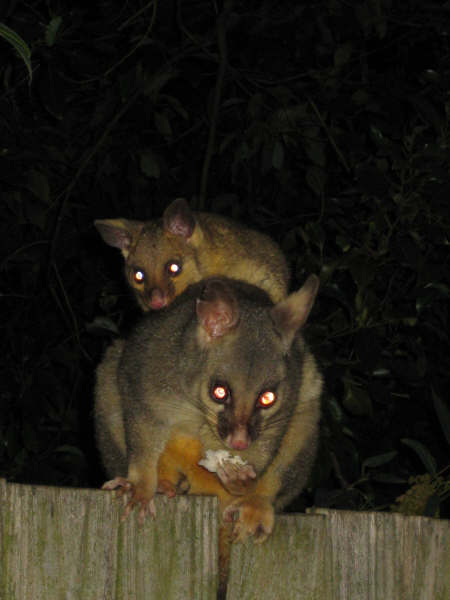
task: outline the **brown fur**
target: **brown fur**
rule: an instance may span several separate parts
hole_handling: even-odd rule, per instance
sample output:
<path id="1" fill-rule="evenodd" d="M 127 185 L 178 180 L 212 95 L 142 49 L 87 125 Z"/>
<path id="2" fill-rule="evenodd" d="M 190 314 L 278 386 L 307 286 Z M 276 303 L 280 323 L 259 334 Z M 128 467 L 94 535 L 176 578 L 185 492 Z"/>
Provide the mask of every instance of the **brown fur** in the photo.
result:
<path id="1" fill-rule="evenodd" d="M 300 291 L 274 306 L 265 294 L 255 287 L 229 280 L 210 281 L 192 286 L 168 309 L 145 318 L 127 340 L 116 341 L 109 349 L 97 371 L 96 406 L 97 440 L 108 475 L 128 478 L 134 503 L 143 505 L 150 502 L 159 484 L 162 491 L 173 494 L 182 479 L 187 478 L 190 493 L 217 494 L 227 519 L 235 512 L 240 516 L 235 531 L 240 539 L 255 534 L 263 539 L 271 532 L 273 508 L 280 509 L 304 488 L 314 456 L 317 440 L 322 380 L 314 360 L 300 333 L 317 288 L 316 280 L 310 279 Z M 218 476 L 199 466 L 198 461 L 207 449 L 231 449 L 231 454 L 240 456 L 253 466 L 257 476 L 255 481 L 248 481 L 248 493 L 238 497 L 232 495 Z M 229 386 L 234 398 L 225 404 L 217 404 L 210 397 L 211 381 L 219 381 Z M 260 408 L 255 404 L 261 390 L 275 388 L 278 398 L 274 406 L 268 409 Z M 218 336 L 199 336 L 199 332 L 209 328 L 219 331 Z M 227 307 L 225 320 L 221 311 L 223 302 Z M 234 309 L 239 315 L 228 316 Z M 218 321 L 211 326 L 210 318 Z"/>
<path id="2" fill-rule="evenodd" d="M 116 479 L 104 485 L 109 489 L 119 487 L 131 495 L 125 515 L 137 504 L 142 517 L 148 509 L 152 513 L 152 498 L 156 490 L 172 497 L 180 491 L 218 496 L 223 520 L 219 528 L 219 597 L 225 599 L 232 541 L 252 535 L 261 542 L 271 533 L 274 522 L 274 509 L 281 510 L 300 492 L 306 483 L 316 451 L 322 381 L 313 357 L 305 345 L 300 331 L 312 306 L 317 289 L 317 277 L 308 280 L 301 290 L 274 306 L 266 294 L 254 286 L 223 279 L 198 284 L 189 289 L 168 309 L 145 318 L 128 340 L 117 340 L 107 351 L 97 370 L 96 403 L 97 439 L 107 473 Z M 258 477 L 239 481 L 239 487 L 197 464 L 207 449 L 223 449 L 242 440 L 249 443 L 246 449 L 231 449 L 232 454 L 244 457 L 254 468 Z M 211 379 L 229 385 L 233 391 L 233 400 L 227 405 L 217 405 L 210 399 Z M 277 403 L 269 409 L 256 408 L 255 401 L 261 391 L 276 385 Z"/>
<path id="3" fill-rule="evenodd" d="M 145 311 L 162 308 L 171 302 L 190 285 L 208 277 L 220 275 L 246 281 L 263 288 L 276 303 L 286 295 L 289 279 L 289 273 L 286 261 L 278 245 L 264 234 L 247 228 L 234 221 L 218 215 L 207 213 L 195 213 L 190 210 L 185 200 L 177 199 L 167 207 L 161 220 L 144 222 L 121 219 L 96 220 L 95 224 L 106 243 L 119 248 L 125 260 L 125 275 L 141 308 Z M 181 268 L 178 274 L 171 274 L 167 266 L 176 262 Z M 136 281 L 135 272 L 143 273 L 143 280 Z"/>

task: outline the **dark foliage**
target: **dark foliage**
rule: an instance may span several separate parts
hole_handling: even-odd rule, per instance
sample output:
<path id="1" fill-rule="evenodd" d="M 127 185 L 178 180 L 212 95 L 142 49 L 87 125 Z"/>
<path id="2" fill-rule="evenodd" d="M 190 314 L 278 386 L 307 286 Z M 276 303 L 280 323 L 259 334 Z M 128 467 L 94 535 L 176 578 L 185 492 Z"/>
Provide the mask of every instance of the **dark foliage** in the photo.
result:
<path id="1" fill-rule="evenodd" d="M 100 484 L 102 475 L 93 439 L 92 388 L 94 370 L 108 341 L 135 313 L 122 278 L 120 255 L 104 245 L 92 225 L 94 218 L 121 216 L 140 218 L 159 216 L 169 200 L 180 195 L 191 198 L 194 207 L 235 217 L 277 238 L 290 260 L 295 289 L 311 271 L 321 275 L 321 290 L 307 332 L 326 377 L 322 445 L 309 492 L 293 508 L 300 509 L 308 504 L 365 509 L 388 508 L 404 491 L 421 489 L 423 501 L 415 512 L 438 515 L 439 503 L 450 495 L 447 470 L 450 429 L 448 400 L 449 342 L 450 50 L 449 45 L 450 6 L 447 2 L 319 0 L 315 2 L 183 0 L 77 3 L 60 0 L 8 1 L 0 7 L 0 21 L 10 29 L 0 29 L 0 125 L 2 361 L 1 370 L 0 474 L 14 481 L 86 486 Z M 27 49 L 31 50 L 32 78 L 27 69 Z"/>

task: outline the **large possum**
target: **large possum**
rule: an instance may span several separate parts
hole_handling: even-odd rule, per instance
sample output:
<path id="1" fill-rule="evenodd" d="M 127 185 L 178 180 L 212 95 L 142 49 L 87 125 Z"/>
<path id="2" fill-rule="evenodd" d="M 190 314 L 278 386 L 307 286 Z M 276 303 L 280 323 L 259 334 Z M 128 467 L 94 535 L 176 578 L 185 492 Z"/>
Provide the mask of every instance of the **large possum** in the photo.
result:
<path id="1" fill-rule="evenodd" d="M 146 315 L 126 339 L 116 341 L 108 350 L 97 371 L 96 400 L 96 428 L 98 444 L 106 470 L 113 479 L 104 486 L 108 489 L 118 488 L 130 497 L 124 515 L 137 505 L 142 518 L 149 512 L 154 514 L 153 497 L 158 489 L 172 495 L 183 477 L 187 481 L 190 493 L 217 494 L 225 519 L 235 519 L 234 536 L 241 540 L 252 534 L 261 542 L 273 530 L 274 510 L 280 510 L 300 492 L 306 483 L 315 454 L 318 437 L 322 378 L 301 333 L 317 293 L 318 278 L 311 275 L 301 289 L 275 304 L 264 291 L 246 283 L 224 278 L 215 278 L 190 286 L 166 309 Z M 226 450 L 248 462 L 240 487 L 235 485 L 240 476 L 211 473 L 197 464 L 207 450 Z"/>

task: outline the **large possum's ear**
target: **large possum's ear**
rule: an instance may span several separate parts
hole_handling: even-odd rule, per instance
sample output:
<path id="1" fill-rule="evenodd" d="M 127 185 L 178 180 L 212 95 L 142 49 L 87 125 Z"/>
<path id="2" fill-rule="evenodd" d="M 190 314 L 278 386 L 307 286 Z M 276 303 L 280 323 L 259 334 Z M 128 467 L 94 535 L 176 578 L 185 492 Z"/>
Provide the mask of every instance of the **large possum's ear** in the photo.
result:
<path id="1" fill-rule="evenodd" d="M 123 219 L 108 219 L 104 220 L 95 220 L 94 223 L 97 229 L 105 242 L 109 245 L 120 249 L 124 257 L 127 258 L 131 247 L 134 246 L 141 233 L 144 223 L 139 221 L 135 221 Z"/>
<path id="2" fill-rule="evenodd" d="M 225 335 L 236 327 L 239 321 L 239 308 L 238 303 L 231 289 L 223 281 L 216 279 L 211 279 L 206 285 L 202 293 L 202 297 L 197 299 L 196 311 L 200 326 L 199 336 L 200 342 L 208 342 L 215 338 L 221 337 Z"/>
<path id="3" fill-rule="evenodd" d="M 180 236 L 190 243 L 195 244 L 199 242 L 201 237 L 201 228 L 197 222 L 194 214 L 191 210 L 185 198 L 177 198 L 166 208 L 163 214 L 163 222 L 164 230 L 170 234 Z"/>
<path id="4" fill-rule="evenodd" d="M 276 304 L 271 310 L 271 316 L 276 328 L 281 335 L 285 343 L 287 348 L 289 348 L 297 331 L 305 324 L 313 305 L 319 286 L 319 278 L 315 275 L 310 275 L 302 287 L 298 291 L 291 294 L 285 299 Z"/>

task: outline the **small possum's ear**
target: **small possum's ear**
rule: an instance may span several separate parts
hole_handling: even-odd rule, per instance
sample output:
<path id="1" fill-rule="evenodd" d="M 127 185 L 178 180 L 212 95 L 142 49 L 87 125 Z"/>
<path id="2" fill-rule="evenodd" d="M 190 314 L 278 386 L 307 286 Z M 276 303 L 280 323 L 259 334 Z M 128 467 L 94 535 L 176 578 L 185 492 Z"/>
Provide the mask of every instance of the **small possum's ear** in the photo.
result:
<path id="1" fill-rule="evenodd" d="M 285 299 L 276 304 L 271 310 L 271 316 L 276 328 L 289 348 L 296 333 L 305 323 L 313 306 L 319 286 L 320 280 L 316 275 L 310 275 L 302 287 L 298 291 L 291 294 Z"/>
<path id="2" fill-rule="evenodd" d="M 120 249 L 124 257 L 127 258 L 130 249 L 136 242 L 142 230 L 144 223 L 142 222 L 123 219 L 107 219 L 105 220 L 95 220 L 94 223 L 97 229 L 105 242 L 109 245 Z"/>
<path id="3" fill-rule="evenodd" d="M 214 338 L 221 337 L 225 335 L 236 327 L 239 321 L 239 310 L 238 303 L 233 293 L 223 281 L 215 279 L 211 279 L 206 285 L 203 291 L 202 297 L 197 299 L 196 312 L 201 327 L 199 333 L 200 341 L 208 342 Z"/>
<path id="4" fill-rule="evenodd" d="M 163 220 L 164 230 L 174 235 L 178 235 L 188 240 L 192 235 L 196 226 L 196 220 L 187 202 L 184 198 L 177 198 L 166 208 L 163 214 Z"/>

